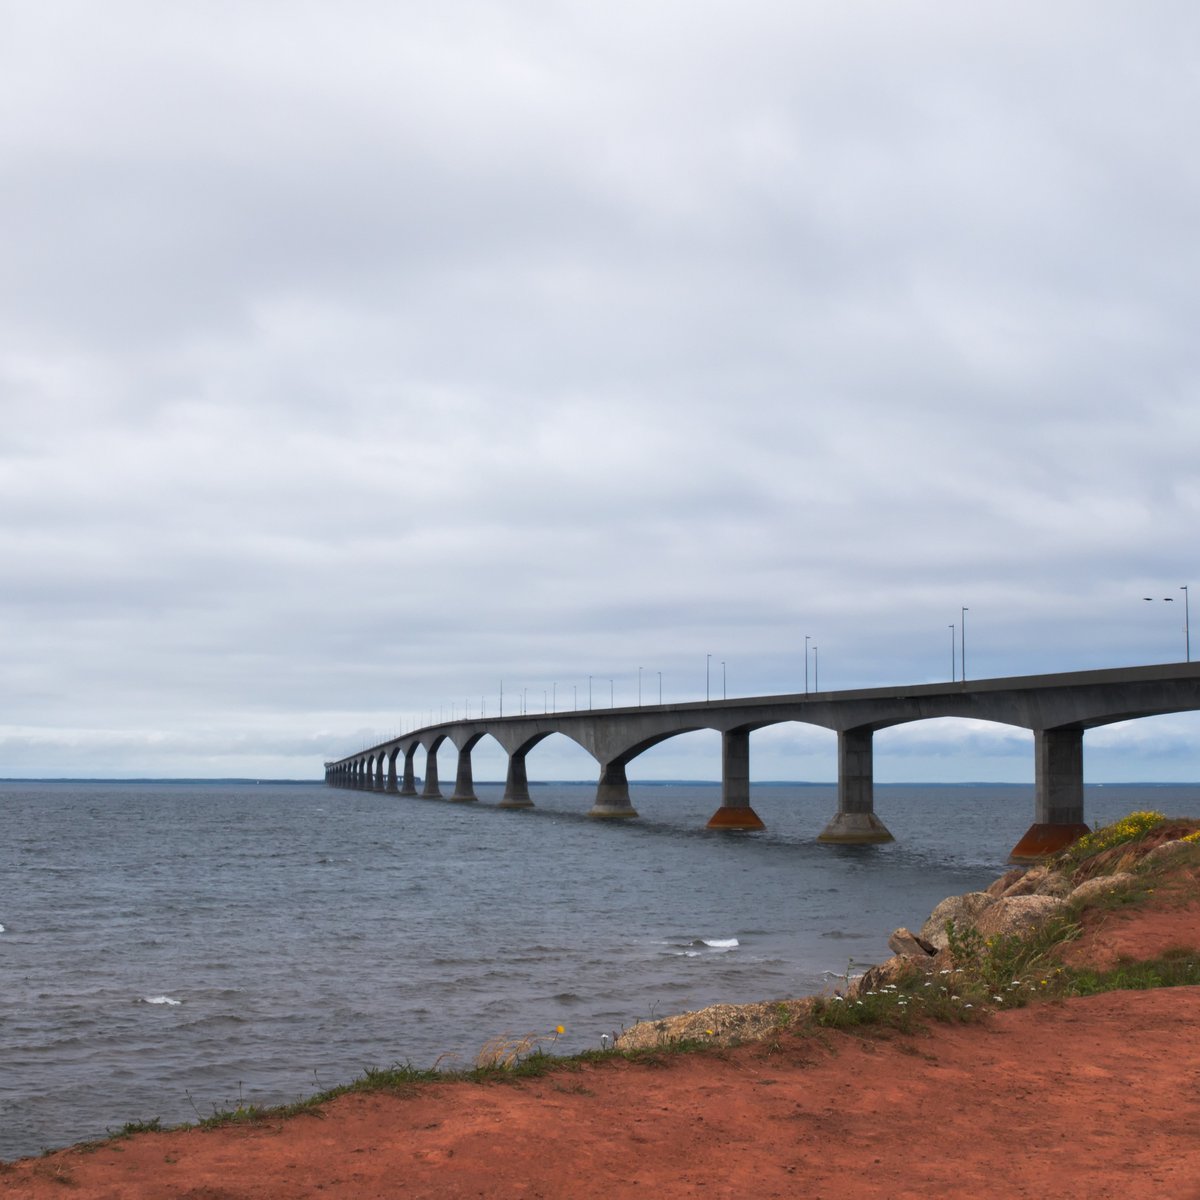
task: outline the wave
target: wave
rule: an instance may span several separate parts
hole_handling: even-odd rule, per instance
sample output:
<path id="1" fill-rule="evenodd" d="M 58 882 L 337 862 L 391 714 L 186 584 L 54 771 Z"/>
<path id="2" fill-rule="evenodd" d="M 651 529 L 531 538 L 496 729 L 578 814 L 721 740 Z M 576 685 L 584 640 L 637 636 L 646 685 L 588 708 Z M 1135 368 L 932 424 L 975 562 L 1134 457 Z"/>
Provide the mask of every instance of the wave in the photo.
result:
<path id="1" fill-rule="evenodd" d="M 182 1001 L 165 995 L 142 997 L 141 1002 L 149 1004 L 158 1005 L 177 1006 L 182 1004 Z"/>
<path id="2" fill-rule="evenodd" d="M 738 947 L 740 943 L 737 937 L 725 939 L 700 939 L 702 944 L 712 949 L 730 949 Z"/>

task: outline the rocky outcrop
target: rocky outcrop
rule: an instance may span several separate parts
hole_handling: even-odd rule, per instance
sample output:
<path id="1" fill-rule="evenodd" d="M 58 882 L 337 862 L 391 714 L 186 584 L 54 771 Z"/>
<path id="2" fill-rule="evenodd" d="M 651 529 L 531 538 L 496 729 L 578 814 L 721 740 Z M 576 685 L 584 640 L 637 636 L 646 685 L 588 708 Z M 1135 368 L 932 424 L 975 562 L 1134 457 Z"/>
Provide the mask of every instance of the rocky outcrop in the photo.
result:
<path id="1" fill-rule="evenodd" d="M 951 922 L 957 927 L 966 927 L 974 925 L 978 916 L 986 909 L 997 902 L 997 898 L 984 892 L 972 892 L 961 895 L 948 897 L 938 904 L 920 930 L 919 937 L 939 950 L 948 946 L 947 924 Z"/>
<path id="2" fill-rule="evenodd" d="M 1135 882 L 1136 876 L 1129 872 L 1120 872 L 1112 875 L 1095 877 L 1082 883 L 1071 892 L 1068 898 L 1070 902 L 1087 902 L 1107 893 L 1113 892 L 1127 887 Z"/>
<path id="3" fill-rule="evenodd" d="M 984 938 L 1018 935 L 1030 932 L 1067 907 L 1063 898 L 1047 895 L 1008 895 L 1000 898 L 975 920 L 974 927 Z"/>

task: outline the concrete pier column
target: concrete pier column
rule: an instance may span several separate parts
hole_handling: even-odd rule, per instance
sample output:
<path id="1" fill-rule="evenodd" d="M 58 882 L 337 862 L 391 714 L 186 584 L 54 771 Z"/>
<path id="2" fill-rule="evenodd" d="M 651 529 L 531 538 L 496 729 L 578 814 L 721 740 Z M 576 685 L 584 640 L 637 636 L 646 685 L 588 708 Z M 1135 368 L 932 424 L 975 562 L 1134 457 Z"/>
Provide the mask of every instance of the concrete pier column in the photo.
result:
<path id="1" fill-rule="evenodd" d="M 454 802 L 475 802 L 479 799 L 474 792 L 471 753 L 470 748 L 459 748 L 458 753 L 455 788 L 450 800 Z"/>
<path id="2" fill-rule="evenodd" d="M 435 747 L 427 751 L 425 770 L 424 785 L 421 794 L 422 798 L 443 798 L 439 786 L 437 756 L 437 749 Z"/>
<path id="3" fill-rule="evenodd" d="M 374 790 L 382 791 L 386 789 L 385 764 L 384 755 L 380 754 L 375 757 L 375 770 L 373 782 L 373 786 Z"/>
<path id="4" fill-rule="evenodd" d="M 387 771 L 386 790 L 390 793 L 397 793 L 399 789 L 398 786 L 396 761 L 399 752 L 398 748 L 391 752 L 387 757 Z"/>
<path id="5" fill-rule="evenodd" d="M 638 814 L 631 804 L 624 761 L 619 760 L 602 765 L 595 803 L 589 811 L 588 816 L 601 819 L 617 819 L 638 817 Z"/>
<path id="6" fill-rule="evenodd" d="M 838 732 L 838 812 L 818 836 L 820 842 L 839 844 L 873 844 L 894 841 L 893 836 L 875 815 L 873 805 L 873 731 L 869 727 Z"/>
<path id="7" fill-rule="evenodd" d="M 722 804 L 707 823 L 707 828 L 734 830 L 761 830 L 766 827 L 750 803 L 749 756 L 749 730 L 732 730 L 722 734 Z"/>
<path id="8" fill-rule="evenodd" d="M 414 796 L 418 795 L 415 783 L 415 768 L 414 763 L 416 748 L 414 744 L 405 755 L 402 780 L 399 794 L 405 796 Z"/>
<path id="9" fill-rule="evenodd" d="M 1010 861 L 1016 863 L 1033 862 L 1064 849 L 1090 830 L 1084 822 L 1083 767 L 1083 730 L 1079 728 L 1035 729 L 1035 820 L 1011 852 Z"/>
<path id="10" fill-rule="evenodd" d="M 508 809 L 531 808 L 534 804 L 529 793 L 525 751 L 517 751 L 509 755 L 506 779 L 505 791 L 499 807 Z"/>

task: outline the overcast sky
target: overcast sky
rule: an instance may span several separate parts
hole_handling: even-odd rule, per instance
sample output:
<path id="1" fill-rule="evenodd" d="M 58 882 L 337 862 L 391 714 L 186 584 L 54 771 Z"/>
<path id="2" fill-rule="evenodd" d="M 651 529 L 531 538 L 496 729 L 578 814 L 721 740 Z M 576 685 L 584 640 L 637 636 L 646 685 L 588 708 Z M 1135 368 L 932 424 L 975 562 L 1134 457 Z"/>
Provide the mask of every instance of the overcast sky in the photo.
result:
<path id="1" fill-rule="evenodd" d="M 0 0 L 0 679 L 0 775 L 320 777 L 323 760 L 464 707 L 553 707 L 635 700 L 688 700 L 725 686 L 731 696 L 804 690 L 806 634 L 822 689 L 947 680 L 965 605 L 967 674 L 982 677 L 1182 660 L 1185 584 L 1200 584 L 1199 159 L 1198 8 L 1183 2 L 932 3 L 673 0 L 319 3 Z M 877 778 L 1032 780 L 1031 736 L 1001 727 L 937 721 L 878 735 Z M 1088 778 L 1200 780 L 1200 718 L 1179 715 L 1088 733 Z M 830 732 L 790 725 L 754 737 L 755 778 L 833 779 L 836 741 Z M 717 777 L 716 734 L 669 742 L 630 766 L 630 776 Z M 588 757 L 553 738 L 530 757 L 530 776 L 590 777 Z M 476 778 L 503 775 L 499 750 L 479 756 Z"/>

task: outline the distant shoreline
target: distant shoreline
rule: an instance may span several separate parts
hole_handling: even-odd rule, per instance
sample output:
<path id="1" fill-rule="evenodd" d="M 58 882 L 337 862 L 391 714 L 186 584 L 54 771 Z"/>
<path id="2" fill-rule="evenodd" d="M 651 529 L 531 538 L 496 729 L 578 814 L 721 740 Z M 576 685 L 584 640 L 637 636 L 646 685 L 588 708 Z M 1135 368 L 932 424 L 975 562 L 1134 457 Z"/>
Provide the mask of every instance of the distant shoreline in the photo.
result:
<path id="1" fill-rule="evenodd" d="M 146 784 L 183 784 L 212 785 L 216 784 L 326 786 L 323 778 L 304 779 L 237 777 L 135 777 L 60 776 L 0 777 L 0 784 L 57 783 Z M 875 786 L 886 788 L 935 788 L 944 789 L 972 787 L 1031 789 L 1034 782 L 974 780 L 948 781 L 902 781 L 892 782 L 875 780 Z M 1084 788 L 1125 787 L 1166 788 L 1200 786 L 1200 780 L 1163 780 L 1149 781 L 1133 779 L 1084 782 Z M 629 785 L 636 787 L 667 787 L 676 786 L 721 788 L 721 780 L 680 779 L 629 779 Z M 824 780 L 751 780 L 753 788 L 783 787 L 818 788 L 836 787 L 836 779 Z M 569 786 L 587 786 L 595 783 L 594 779 L 530 780 L 528 787 Z M 505 780 L 475 780 L 477 786 L 504 786 Z"/>

